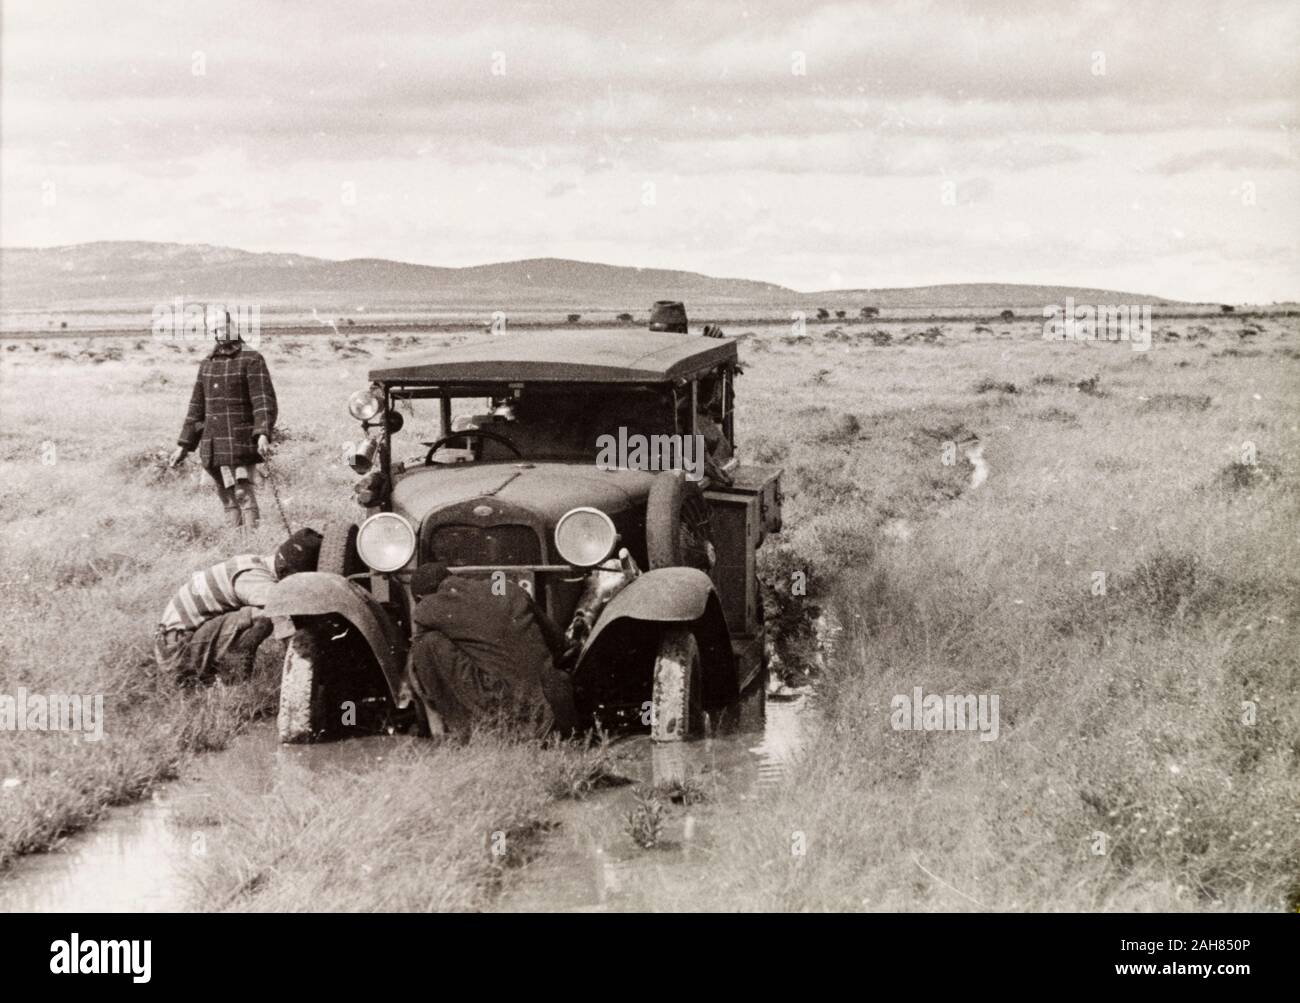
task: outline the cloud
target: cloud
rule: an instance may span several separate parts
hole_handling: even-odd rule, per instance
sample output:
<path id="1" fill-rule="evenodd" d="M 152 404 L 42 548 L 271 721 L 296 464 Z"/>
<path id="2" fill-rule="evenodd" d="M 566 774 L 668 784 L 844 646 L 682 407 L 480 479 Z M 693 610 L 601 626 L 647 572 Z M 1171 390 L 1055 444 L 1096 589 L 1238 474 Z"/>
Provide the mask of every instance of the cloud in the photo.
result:
<path id="1" fill-rule="evenodd" d="M 154 4 L 128 3 L 109 10 L 49 0 L 6 13 L 3 104 L 11 143 L 67 142 L 66 157 L 132 159 L 151 149 L 172 157 L 238 142 L 255 156 L 350 157 L 360 144 L 385 143 L 393 156 L 411 156 L 423 141 L 488 142 L 515 149 L 564 138 L 676 136 L 682 133 L 722 140 L 759 133 L 796 137 L 858 127 L 882 134 L 927 132 L 946 136 L 984 129 L 996 134 L 1064 125 L 1105 132 L 1243 121 L 1274 129 L 1279 119 L 1295 125 L 1297 20 L 1282 3 L 1222 9 L 1218 4 L 1050 4 L 1027 11 L 995 4 L 992 14 L 927 3 L 775 5 L 741 17 L 705 4 L 684 4 L 653 20 L 628 5 L 524 6 L 490 23 L 474 23 L 458 4 L 381 4 L 370 18 L 341 3 L 221 7 L 181 0 L 160 13 Z M 671 45 L 662 36 L 661 23 L 674 23 Z"/>
<path id="2" fill-rule="evenodd" d="M 558 181 L 547 190 L 545 197 L 549 199 L 559 198 L 570 192 L 579 189 L 576 183 L 564 181 Z"/>
<path id="3" fill-rule="evenodd" d="M 300 197 L 291 197 L 272 201 L 270 207 L 273 211 L 288 215 L 310 215 L 319 212 L 323 207 L 322 201 L 316 198 Z"/>
<path id="4" fill-rule="evenodd" d="M 1161 175 L 1179 175 L 1210 168 L 1220 170 L 1264 170 L 1295 169 L 1296 157 L 1285 155 L 1265 148 L 1244 146 L 1233 148 L 1203 149 L 1184 153 L 1161 160 L 1153 169 Z"/>
<path id="5" fill-rule="evenodd" d="M 1207 269 L 1177 278 L 1188 286 L 1215 284 L 1222 274 L 1157 235 L 1178 231 L 1247 266 L 1260 247 L 1283 255 L 1258 264 L 1260 296 L 1296 288 L 1300 267 L 1289 219 L 1300 218 L 1294 147 L 1300 86 L 1300 10 L 1289 2 L 1073 2 L 952 4 L 917 0 L 825 4 L 777 0 L 758 5 L 675 1 L 648 11 L 635 0 L 488 7 L 452 2 L 148 2 L 131 0 L 109 6 L 48 0 L 6 9 L 0 45 L 0 240 L 14 244 L 122 238 L 200 240 L 331 256 L 370 255 L 447 264 L 561 254 L 822 285 L 830 270 L 866 285 L 884 269 L 905 282 L 1015 278 L 1051 266 L 1063 282 L 1122 266 L 1140 273 L 1091 283 L 1134 287 L 1178 273 L 1169 263 Z M 1249 214 L 1222 178 L 1224 171 L 1261 172 L 1258 213 Z M 892 260 L 876 238 L 882 233 L 908 236 Z M 944 204 L 943 182 L 956 185 L 956 205 Z M 47 182 L 57 186 L 57 203 L 41 200 Z M 1094 241 L 1092 229 L 1121 236 Z"/>

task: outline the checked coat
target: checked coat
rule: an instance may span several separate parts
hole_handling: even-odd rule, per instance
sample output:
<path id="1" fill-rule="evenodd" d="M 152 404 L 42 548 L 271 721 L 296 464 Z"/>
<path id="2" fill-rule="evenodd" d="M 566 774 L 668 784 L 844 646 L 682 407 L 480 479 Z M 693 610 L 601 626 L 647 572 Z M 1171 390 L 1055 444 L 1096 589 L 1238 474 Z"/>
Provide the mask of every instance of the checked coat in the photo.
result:
<path id="1" fill-rule="evenodd" d="M 270 437 L 277 417 L 277 401 L 271 378 L 263 357 L 257 352 L 246 348 L 238 341 L 217 346 L 210 356 L 202 361 L 178 444 L 188 450 L 198 448 L 201 465 L 211 470 L 260 463 L 255 444 L 259 435 Z"/>

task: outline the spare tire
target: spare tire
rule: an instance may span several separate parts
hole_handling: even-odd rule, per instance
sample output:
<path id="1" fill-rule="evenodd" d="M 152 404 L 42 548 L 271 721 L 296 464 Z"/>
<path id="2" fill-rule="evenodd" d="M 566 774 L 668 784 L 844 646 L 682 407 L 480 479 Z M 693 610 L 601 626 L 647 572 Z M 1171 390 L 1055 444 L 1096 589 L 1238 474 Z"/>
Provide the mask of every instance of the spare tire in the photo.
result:
<path id="1" fill-rule="evenodd" d="M 346 576 L 363 573 L 368 570 L 358 554 L 356 543 L 358 528 L 355 523 L 338 521 L 327 525 L 321 542 L 316 571 Z"/>
<path id="2" fill-rule="evenodd" d="M 693 567 L 708 573 L 712 568 L 716 555 L 711 539 L 707 502 L 698 482 L 689 481 L 681 470 L 659 472 L 652 484 L 647 501 L 646 518 L 646 538 L 648 563 L 651 570 L 668 567 Z"/>

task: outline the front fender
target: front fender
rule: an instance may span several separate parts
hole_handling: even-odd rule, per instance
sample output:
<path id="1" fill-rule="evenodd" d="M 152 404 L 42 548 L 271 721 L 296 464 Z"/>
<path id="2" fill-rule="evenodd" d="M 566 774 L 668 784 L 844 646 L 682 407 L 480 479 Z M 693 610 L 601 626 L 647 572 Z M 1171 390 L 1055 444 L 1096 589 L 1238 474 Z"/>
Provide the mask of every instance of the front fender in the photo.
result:
<path id="1" fill-rule="evenodd" d="M 704 615 L 710 597 L 714 595 L 712 583 L 707 574 L 694 568 L 674 567 L 648 571 L 635 578 L 607 604 L 591 635 L 590 641 L 594 641 L 600 632 L 607 624 L 624 617 L 640 620 L 667 622 L 691 622 Z"/>
<path id="2" fill-rule="evenodd" d="M 263 611 L 264 615 L 277 621 L 277 626 L 297 616 L 338 615 L 356 627 L 368 644 L 385 678 L 392 698 L 399 708 L 406 706 L 410 699 L 409 690 L 403 683 L 408 644 L 399 627 L 367 591 L 339 575 L 320 572 L 304 572 L 292 575 L 277 584 Z"/>
<path id="3" fill-rule="evenodd" d="M 676 567 L 648 571 L 631 582 L 606 606 L 588 639 L 574 669 L 575 679 L 582 677 L 586 668 L 606 658 L 616 659 L 626 646 L 626 640 L 642 624 L 689 623 L 700 645 L 704 674 L 704 700 L 709 705 L 731 702 L 738 691 L 738 677 L 728 629 L 720 601 L 707 574 L 694 568 Z"/>

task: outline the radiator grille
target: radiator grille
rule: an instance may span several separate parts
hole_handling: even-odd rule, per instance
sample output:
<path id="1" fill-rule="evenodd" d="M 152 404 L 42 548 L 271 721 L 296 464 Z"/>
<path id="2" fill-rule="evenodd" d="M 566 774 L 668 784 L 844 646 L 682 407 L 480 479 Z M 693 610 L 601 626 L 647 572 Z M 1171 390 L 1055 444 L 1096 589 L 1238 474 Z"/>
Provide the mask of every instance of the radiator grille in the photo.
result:
<path id="1" fill-rule="evenodd" d="M 531 527 L 520 525 L 504 525 L 488 527 L 461 525 L 444 525 L 436 528 L 432 534 L 430 559 L 444 562 L 450 566 L 465 565 L 511 565 L 538 564 L 542 562 L 542 549 L 539 539 Z"/>

